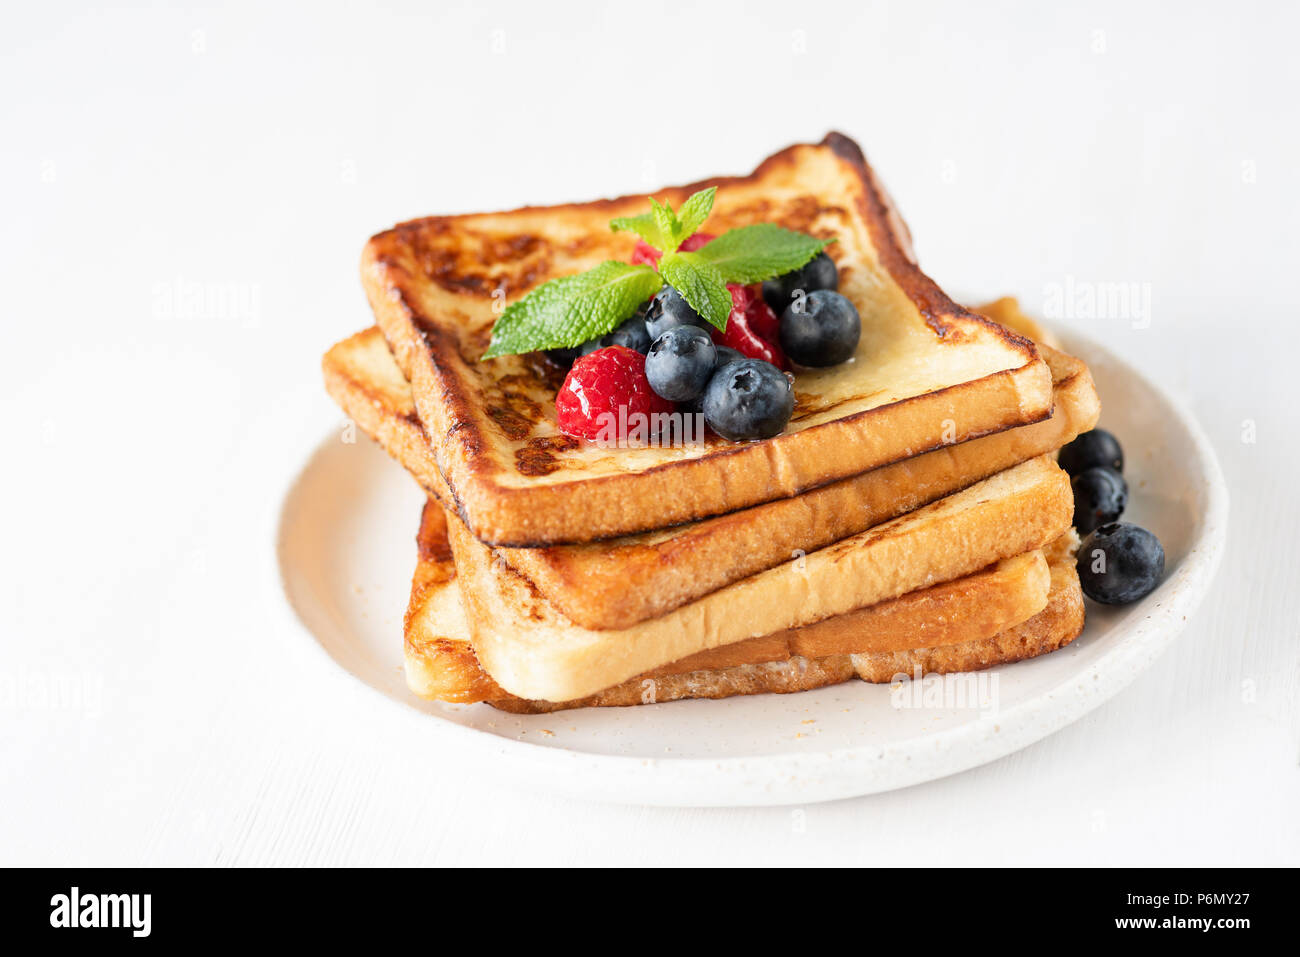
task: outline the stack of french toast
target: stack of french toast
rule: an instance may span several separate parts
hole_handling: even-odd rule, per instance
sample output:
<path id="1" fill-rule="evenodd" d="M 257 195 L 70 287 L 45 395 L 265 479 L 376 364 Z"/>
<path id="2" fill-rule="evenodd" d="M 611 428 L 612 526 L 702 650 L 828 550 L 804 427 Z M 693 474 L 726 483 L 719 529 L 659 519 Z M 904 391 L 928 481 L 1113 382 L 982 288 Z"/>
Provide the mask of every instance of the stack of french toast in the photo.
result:
<path id="1" fill-rule="evenodd" d="M 860 335 L 850 358 L 827 367 L 790 367 L 793 408 L 779 435 L 735 442 L 709 432 L 698 442 L 613 444 L 576 437 L 560 427 L 555 398 L 572 373 L 544 350 L 484 359 L 503 308 L 548 281 L 635 256 L 636 236 L 609 228 L 610 219 L 641 214 L 646 197 L 414 220 L 373 237 L 364 250 L 361 275 L 377 324 L 329 349 L 323 364 L 328 391 L 348 414 L 411 474 L 428 496 L 418 525 L 418 558 L 403 630 L 408 686 L 420 697 L 526 713 L 806 690 L 855 679 L 886 683 L 899 676 L 976 670 L 1052 652 L 1080 635 L 1084 620 L 1070 479 L 1056 464 L 1055 451 L 1095 425 L 1100 406 L 1086 365 L 1056 348 L 1010 299 L 971 310 L 956 304 L 918 268 L 907 229 L 855 143 L 835 133 L 818 144 L 793 146 L 767 159 L 752 174 L 655 192 L 669 210 L 705 188 L 716 189 L 708 222 L 711 233 L 763 223 L 834 241 L 824 249 L 836 266 L 838 289 L 860 315 Z"/>

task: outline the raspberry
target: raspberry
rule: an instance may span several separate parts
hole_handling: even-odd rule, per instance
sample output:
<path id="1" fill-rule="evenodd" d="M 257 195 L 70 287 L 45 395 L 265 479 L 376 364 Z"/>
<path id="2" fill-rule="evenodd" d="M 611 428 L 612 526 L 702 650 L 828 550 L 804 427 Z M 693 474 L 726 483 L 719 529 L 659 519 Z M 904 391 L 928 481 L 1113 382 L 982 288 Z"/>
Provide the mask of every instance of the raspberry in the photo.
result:
<path id="1" fill-rule="evenodd" d="M 557 422 L 561 431 L 573 437 L 610 442 L 633 437 L 648 438 L 656 431 L 655 415 L 675 411 L 676 404 L 659 396 L 652 390 L 645 373 L 645 356 L 624 346 L 610 346 L 590 353 L 578 359 L 569 372 L 556 397 Z"/>
<path id="2" fill-rule="evenodd" d="M 648 265 L 652 267 L 657 268 L 661 253 L 642 240 L 638 240 L 630 260 L 631 265 Z"/>
<path id="3" fill-rule="evenodd" d="M 777 340 L 778 321 L 774 313 L 754 288 L 729 283 L 733 304 L 725 333 L 714 330 L 712 334 L 715 342 L 735 349 L 747 357 L 766 361 L 784 370 L 790 368 L 789 363 Z"/>
<path id="4" fill-rule="evenodd" d="M 632 265 L 644 264 L 657 268 L 662 253 L 642 240 L 638 240 L 630 261 Z M 681 252 L 687 252 L 697 250 L 715 237 L 713 234 L 703 233 L 697 233 L 685 239 L 679 248 Z"/>
<path id="5" fill-rule="evenodd" d="M 754 332 L 767 342 L 779 346 L 779 320 L 776 314 L 768 304 L 762 298 L 759 286 L 747 287 L 751 295 L 751 300 L 745 311 L 747 323 Z"/>

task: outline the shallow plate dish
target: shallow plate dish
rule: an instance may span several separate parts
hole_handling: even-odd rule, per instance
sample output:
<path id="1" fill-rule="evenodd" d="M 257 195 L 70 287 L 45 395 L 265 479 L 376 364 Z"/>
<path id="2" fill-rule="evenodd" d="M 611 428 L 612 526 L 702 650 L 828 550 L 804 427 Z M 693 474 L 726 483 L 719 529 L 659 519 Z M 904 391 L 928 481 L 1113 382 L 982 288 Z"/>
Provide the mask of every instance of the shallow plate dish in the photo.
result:
<path id="1" fill-rule="evenodd" d="M 622 709 L 584 709 L 537 716 L 514 716 L 483 705 L 457 706 L 420 701 L 406 690 L 401 669 L 401 621 L 415 559 L 414 539 L 423 495 L 404 471 L 364 436 L 345 443 L 336 434 L 320 444 L 286 494 L 278 524 L 277 556 L 284 594 L 312 645 L 377 694 L 346 697 L 364 722 L 373 708 L 402 709 L 412 760 L 447 762 L 449 773 L 485 773 L 523 787 L 607 801 L 656 805 L 723 806 L 807 803 L 890 790 L 960 772 L 1007 755 L 1073 722 L 1123 688 L 1167 647 L 1199 604 L 1215 572 L 1226 538 L 1227 493 L 1215 455 L 1197 424 L 1159 388 L 1105 349 L 1077 335 L 1065 335 L 1065 348 L 1089 363 L 1104 404 L 1101 424 L 1119 436 L 1128 456 L 1125 469 L 1132 495 L 1126 518 L 1154 530 L 1167 550 L 1166 579 L 1154 593 L 1135 605 L 1114 609 L 1089 603 L 1085 634 L 1061 652 L 982 673 L 890 687 L 853 682 L 795 695 L 765 695 Z"/>

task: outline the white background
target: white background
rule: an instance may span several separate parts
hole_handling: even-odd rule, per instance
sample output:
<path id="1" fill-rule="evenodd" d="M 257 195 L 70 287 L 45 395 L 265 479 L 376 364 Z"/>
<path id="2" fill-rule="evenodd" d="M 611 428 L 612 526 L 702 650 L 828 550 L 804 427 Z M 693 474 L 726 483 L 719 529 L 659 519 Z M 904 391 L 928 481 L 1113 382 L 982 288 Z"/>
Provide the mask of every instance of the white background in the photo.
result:
<path id="1" fill-rule="evenodd" d="M 1296 408 L 1300 179 L 1294 4 L 967 4 L 599 4 L 583 9 L 478 2 L 455 12 L 424 5 L 247 4 L 117 13 L 10 3 L 0 19 L 0 240 L 3 549 L 0 684 L 0 863 L 148 864 L 375 863 L 1300 863 L 1300 627 Z M 1152 295 L 1150 320 L 1064 318 L 1104 339 L 1190 403 L 1218 451 L 1233 493 L 1229 548 L 1214 591 L 1175 647 L 1113 702 L 1044 742 L 979 770 L 898 793 L 805 808 L 801 833 L 789 810 L 648 810 L 552 800 L 465 775 L 383 709 L 360 710 L 347 684 L 306 666 L 305 639 L 283 619 L 271 555 L 276 506 L 306 451 L 342 421 L 319 384 L 318 357 L 331 342 L 370 323 L 355 268 L 368 235 L 414 215 L 592 198 L 748 169 L 769 152 L 836 127 L 859 139 L 910 222 L 925 271 L 970 301 L 1012 292 L 1037 312 L 1063 283 L 1134 282 Z M 399 615 L 408 583 L 396 581 L 383 600 Z M 78 692 L 46 702 L 42 688 Z"/>

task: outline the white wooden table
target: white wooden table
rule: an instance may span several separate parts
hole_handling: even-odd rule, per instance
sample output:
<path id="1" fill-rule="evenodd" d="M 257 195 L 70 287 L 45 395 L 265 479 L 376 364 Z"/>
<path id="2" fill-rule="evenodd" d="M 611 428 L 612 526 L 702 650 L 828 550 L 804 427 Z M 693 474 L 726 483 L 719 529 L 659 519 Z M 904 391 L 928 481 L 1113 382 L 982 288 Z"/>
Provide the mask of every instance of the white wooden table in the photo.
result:
<path id="1" fill-rule="evenodd" d="M 1300 601 L 1297 582 L 1297 295 L 1300 140 L 1295 120 L 1294 7 L 1180 4 L 1178 13 L 1117 3 L 1073 11 L 1026 3 L 989 14 L 960 3 L 709 11 L 697 4 L 656 36 L 640 6 L 560 15 L 547 6 L 480 3 L 452 13 L 249 5 L 165 13 L 60 13 L 32 4 L 0 13 L 0 258 L 6 346 L 0 353 L 5 430 L 0 687 L 0 863 L 142 864 L 385 863 L 1296 863 L 1300 857 Z M 1103 337 L 1186 399 L 1213 440 L 1232 488 L 1230 543 L 1215 589 L 1176 646 L 1117 699 L 1057 735 L 993 765 L 903 792 L 794 810 L 652 810 L 551 800 L 457 773 L 408 722 L 364 705 L 347 675 L 319 666 L 279 609 L 271 536 L 285 481 L 319 437 L 342 421 L 319 386 L 318 354 L 368 321 L 355 266 L 367 235 L 416 214 L 582 199 L 746 169 L 775 148 L 831 129 L 858 137 L 910 221 L 926 271 L 972 300 L 1008 293 Z M 1078 292 L 1132 291 L 1133 299 L 1091 319 Z M 408 583 L 375 598 L 399 615 Z M 682 62 L 656 77 L 660 43 Z"/>

